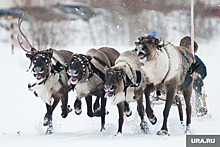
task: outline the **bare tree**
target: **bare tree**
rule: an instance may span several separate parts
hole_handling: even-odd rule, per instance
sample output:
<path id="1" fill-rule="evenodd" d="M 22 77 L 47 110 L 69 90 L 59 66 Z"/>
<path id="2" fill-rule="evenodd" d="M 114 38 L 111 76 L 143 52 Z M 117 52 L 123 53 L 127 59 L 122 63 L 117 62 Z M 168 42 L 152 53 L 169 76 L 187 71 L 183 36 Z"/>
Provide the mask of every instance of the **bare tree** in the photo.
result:
<path id="1" fill-rule="evenodd" d="M 66 23 L 71 23 L 68 21 L 56 21 L 58 22 L 52 21 L 47 22 L 45 21 L 37 21 L 35 20 L 30 23 L 28 28 L 33 44 L 34 45 L 39 49 L 46 49 L 50 47 L 59 47 L 63 48 L 70 42 L 72 38 L 70 37 L 71 31 L 73 34 L 75 30 L 70 28 Z"/>

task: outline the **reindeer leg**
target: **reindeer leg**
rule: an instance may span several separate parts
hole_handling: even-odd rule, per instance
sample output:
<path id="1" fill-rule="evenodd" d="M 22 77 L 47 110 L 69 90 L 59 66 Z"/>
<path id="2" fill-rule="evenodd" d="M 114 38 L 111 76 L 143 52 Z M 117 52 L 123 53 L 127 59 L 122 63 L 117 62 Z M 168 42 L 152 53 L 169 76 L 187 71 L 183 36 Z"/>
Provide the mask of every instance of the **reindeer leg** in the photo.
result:
<path id="1" fill-rule="evenodd" d="M 161 130 L 157 132 L 157 135 L 168 135 L 169 137 L 167 126 L 167 119 L 169 114 L 170 108 L 173 103 L 175 92 L 176 94 L 176 85 L 174 82 L 173 85 L 175 85 L 175 86 L 167 85 L 167 94 L 165 106 L 163 113 L 163 118 L 164 116 L 163 123 Z"/>
<path id="2" fill-rule="evenodd" d="M 49 124 L 49 120 L 51 119 L 52 121 L 52 113 L 55 108 L 59 102 L 61 100 L 57 99 L 54 99 L 54 101 L 52 105 L 53 106 L 51 106 L 47 104 L 46 105 L 47 113 L 45 114 L 43 126 L 48 126 Z"/>
<path id="3" fill-rule="evenodd" d="M 105 130 L 105 126 L 104 128 L 105 122 L 105 117 L 106 111 L 105 113 L 106 103 L 107 99 L 105 97 L 104 99 L 104 94 L 106 93 L 103 93 L 101 97 L 101 130 L 99 131 Z"/>
<path id="4" fill-rule="evenodd" d="M 183 113 L 181 100 L 179 95 L 175 95 L 175 98 L 178 109 L 179 113 L 179 116 L 181 124 L 182 125 L 184 126 L 183 119 Z"/>
<path id="5" fill-rule="evenodd" d="M 146 88 L 144 92 L 146 100 L 146 110 L 147 116 L 149 119 L 149 120 L 153 125 L 156 124 L 157 120 L 156 116 L 153 114 L 153 111 L 150 104 L 150 88 Z"/>
<path id="6" fill-rule="evenodd" d="M 118 130 L 116 135 L 115 136 L 118 134 L 122 134 L 122 127 L 124 120 L 123 115 L 124 117 L 124 102 L 121 102 L 117 104 L 119 116 L 118 125 Z"/>
<path id="7" fill-rule="evenodd" d="M 141 126 L 142 131 L 146 134 L 150 133 L 149 132 L 148 124 L 147 123 L 144 119 L 144 115 L 143 111 L 144 113 L 143 106 L 143 99 L 142 92 L 140 92 L 141 94 L 142 95 L 138 96 L 140 98 L 137 98 L 137 107 L 138 113 L 141 119 L 140 128 Z"/>
<path id="8" fill-rule="evenodd" d="M 66 118 L 68 114 L 67 111 L 68 95 L 68 91 L 66 89 L 64 93 L 61 97 L 62 107 L 62 111 L 61 116 L 64 118 Z"/>
<path id="9" fill-rule="evenodd" d="M 191 105 L 190 101 L 192 92 L 192 83 L 184 92 L 183 90 L 183 95 L 185 100 L 186 108 L 186 113 L 187 117 L 186 124 L 186 128 L 185 133 L 190 133 L 190 129 L 191 119 Z"/>
<path id="10" fill-rule="evenodd" d="M 44 118 L 44 123 L 43 124 L 44 126 L 48 126 L 47 130 L 46 130 L 45 134 L 48 135 L 52 134 L 53 127 L 52 122 L 52 113 L 55 108 L 59 102 L 61 100 L 59 99 L 54 98 L 54 102 L 53 102 L 52 106 L 51 106 L 47 104 L 46 103 L 47 112 Z"/>
<path id="11" fill-rule="evenodd" d="M 43 126 L 48 126 L 49 120 L 50 119 L 52 119 L 52 106 L 51 106 L 46 103 L 46 105 L 47 113 L 45 114 Z"/>
<path id="12" fill-rule="evenodd" d="M 98 113 L 96 112 L 100 111 L 101 108 L 99 102 L 100 97 L 98 95 L 93 106 L 94 113 Z"/>
<path id="13" fill-rule="evenodd" d="M 93 117 L 92 104 L 92 96 L 86 96 L 85 99 L 86 99 L 87 107 L 87 114 L 89 117 Z"/>

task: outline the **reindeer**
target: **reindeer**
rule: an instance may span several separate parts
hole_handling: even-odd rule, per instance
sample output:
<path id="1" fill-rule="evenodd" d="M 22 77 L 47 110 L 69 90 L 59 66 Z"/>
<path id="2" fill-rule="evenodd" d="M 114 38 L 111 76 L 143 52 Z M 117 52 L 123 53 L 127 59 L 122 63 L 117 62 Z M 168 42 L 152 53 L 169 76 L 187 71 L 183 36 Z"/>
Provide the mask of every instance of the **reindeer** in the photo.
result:
<path id="1" fill-rule="evenodd" d="M 123 120 L 124 112 L 124 102 L 130 103 L 136 101 L 137 103 L 137 107 L 138 113 L 141 119 L 141 121 L 140 126 L 144 133 L 148 133 L 149 129 L 147 123 L 144 119 L 143 106 L 143 95 L 146 85 L 145 80 L 146 82 L 146 80 L 141 70 L 141 65 L 143 65 L 139 62 L 138 57 L 134 52 L 130 51 L 125 51 L 127 52 L 122 53 L 119 57 L 115 62 L 115 66 L 108 68 L 105 73 L 106 79 L 105 90 L 106 92 L 105 97 L 106 97 L 111 100 L 113 105 L 117 105 L 119 114 L 119 119 L 118 130 L 116 135 L 122 133 L 122 127 L 124 119 Z"/>
<path id="2" fill-rule="evenodd" d="M 109 67 L 114 66 L 115 61 L 118 57 L 120 54 L 119 52 L 112 48 L 104 47 L 101 48 L 97 49 L 90 49 L 85 55 L 83 54 L 73 54 L 72 57 L 69 68 L 67 72 L 70 77 L 69 81 L 68 79 L 68 84 L 73 86 L 75 88 L 77 95 L 76 100 L 74 104 L 75 113 L 77 114 L 81 114 L 81 100 L 84 96 L 85 97 L 87 105 L 87 113 L 88 117 L 101 116 L 101 131 L 106 128 L 104 127 L 105 123 L 105 113 L 106 100 L 104 97 L 105 92 L 104 89 L 105 80 L 104 69 L 105 67 Z M 97 96 L 97 98 L 94 105 L 94 113 L 92 110 L 92 96 Z M 99 98 L 101 98 L 101 110 L 99 109 L 100 107 L 99 102 Z"/>
<path id="3" fill-rule="evenodd" d="M 22 44 L 19 39 L 19 35 L 17 36 L 18 42 L 21 48 L 26 52 L 27 52 L 26 57 L 30 59 L 30 63 L 29 70 L 31 67 L 33 63 L 32 73 L 33 71 L 34 75 L 35 79 L 36 77 L 36 83 L 32 85 L 28 85 L 29 90 L 34 91 L 35 95 L 40 97 L 46 104 L 47 112 L 44 117 L 44 121 L 43 125 L 48 127 L 46 131 L 46 134 L 52 134 L 52 128 L 53 130 L 52 121 L 52 113 L 55 108 L 60 100 L 61 100 L 62 104 L 62 112 L 61 117 L 66 118 L 68 114 L 71 110 L 67 105 L 68 101 L 68 92 L 71 88 L 72 87 L 67 84 L 68 79 L 68 75 L 66 74 L 67 62 L 70 62 L 71 58 L 72 52 L 63 50 L 58 51 L 54 49 L 50 49 L 39 51 L 34 48 L 30 43 L 26 37 L 21 30 L 20 26 L 27 12 L 26 12 L 22 19 L 21 18 L 21 14 L 18 20 L 18 27 L 21 34 L 24 38 L 28 44 L 31 49 L 31 51 L 26 50 L 22 45 Z M 54 99 L 53 103 L 51 102 L 51 98 L 55 98 Z"/>
<path id="4" fill-rule="evenodd" d="M 177 92 L 182 92 L 185 100 L 186 106 L 186 113 L 187 117 L 186 126 L 186 133 L 190 133 L 191 115 L 191 110 L 190 99 L 192 91 L 192 77 L 189 75 L 193 73 L 190 67 L 193 62 L 193 56 L 191 52 L 187 49 L 183 47 L 178 47 L 173 45 L 169 42 L 165 41 L 165 42 L 161 39 L 155 38 L 152 36 L 148 36 L 146 37 L 139 37 L 138 39 L 139 41 L 134 43 L 136 46 L 135 51 L 138 56 L 140 62 L 144 64 L 141 68 L 145 75 L 147 80 L 147 87 L 145 91 L 146 101 L 149 104 L 149 96 L 151 91 L 153 91 L 149 89 L 164 89 L 166 93 L 166 100 L 165 107 L 163 113 L 163 124 L 161 130 L 157 132 L 157 135 L 169 135 L 167 125 L 167 120 L 169 113 L 170 108 L 174 100 L 174 97 Z M 155 117 L 150 106 L 146 110 L 148 117 Z"/>

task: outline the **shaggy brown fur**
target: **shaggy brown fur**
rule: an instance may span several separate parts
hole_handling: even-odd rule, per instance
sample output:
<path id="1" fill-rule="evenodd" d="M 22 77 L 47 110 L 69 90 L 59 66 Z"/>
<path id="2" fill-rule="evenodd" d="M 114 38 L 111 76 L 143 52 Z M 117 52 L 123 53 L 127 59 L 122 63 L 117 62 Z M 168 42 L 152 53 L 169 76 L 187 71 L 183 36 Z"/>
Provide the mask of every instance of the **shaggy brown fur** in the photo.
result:
<path id="1" fill-rule="evenodd" d="M 55 108 L 61 99 L 62 105 L 62 112 L 61 116 L 65 118 L 68 114 L 68 110 L 67 106 L 68 100 L 68 92 L 71 88 L 72 87 L 67 85 L 68 77 L 66 73 L 65 61 L 70 61 L 72 52 L 63 50 L 57 51 L 53 49 L 46 50 L 40 51 L 34 50 L 32 49 L 33 53 L 32 54 L 28 53 L 25 55 L 31 60 L 31 64 L 33 64 L 33 66 L 32 70 L 36 79 L 36 83 L 31 86 L 32 85 L 29 85 L 29 89 L 34 91 L 35 94 L 40 97 L 46 103 L 47 111 L 44 118 L 44 126 L 52 125 L 51 120 L 52 122 L 52 113 Z M 52 104 L 51 103 L 51 98 L 55 98 Z M 46 133 L 50 133 L 52 132 L 48 132 Z"/>
<path id="2" fill-rule="evenodd" d="M 69 86 L 71 84 L 75 86 L 75 89 L 77 93 L 77 99 L 75 102 L 75 106 L 81 109 L 79 105 L 81 98 L 84 97 L 86 98 L 87 106 L 87 112 L 88 116 L 92 117 L 95 116 L 100 116 L 101 114 L 101 130 L 104 129 L 105 119 L 105 110 L 106 100 L 104 97 L 104 87 L 105 81 L 104 70 L 105 66 L 110 67 L 114 65 L 115 61 L 118 57 L 120 55 L 119 52 L 112 48 L 104 47 L 103 48 L 97 49 L 91 49 L 85 54 L 87 55 L 79 54 L 73 54 L 69 69 L 68 68 L 68 73 L 71 77 L 68 82 Z M 92 108 L 92 95 L 97 96 L 97 98 L 101 98 L 101 111 L 99 111 L 99 114 L 95 113 L 93 113 Z M 78 113 L 80 112 L 75 112 Z"/>
<path id="3" fill-rule="evenodd" d="M 144 66 L 141 67 L 142 71 L 144 72 L 147 79 L 148 85 L 147 89 L 145 90 L 145 94 L 147 97 L 152 90 L 146 90 L 149 89 L 153 89 L 154 85 L 157 88 L 162 87 L 166 92 L 166 102 L 165 107 L 163 113 L 164 118 L 163 123 L 161 130 L 156 133 L 159 135 L 168 135 L 167 122 L 169 111 L 174 99 L 174 95 L 179 91 L 182 90 L 185 100 L 186 104 L 187 122 L 186 121 L 187 127 L 188 132 L 191 121 L 191 112 L 190 99 L 192 91 L 192 82 L 187 89 L 181 89 L 186 77 L 187 70 L 193 61 L 193 56 L 191 52 L 187 49 L 183 47 L 178 47 L 174 46 L 168 42 L 159 39 L 152 36 L 147 37 L 140 37 L 138 42 L 135 42 L 136 47 L 135 50 L 139 57 L 140 61 L 144 63 Z M 154 117 L 153 112 L 151 108 L 147 108 L 146 112 L 149 118 Z M 149 96 L 147 101 L 149 104 Z M 183 56 L 186 54 L 187 58 Z"/>
<path id="4" fill-rule="evenodd" d="M 32 70 L 36 79 L 36 83 L 32 85 L 28 85 L 29 89 L 34 91 L 34 92 L 36 96 L 40 96 L 42 100 L 46 103 L 47 111 L 47 112 L 44 118 L 44 125 L 48 127 L 46 133 L 51 135 L 53 126 L 52 125 L 52 113 L 55 108 L 60 100 L 62 101 L 62 112 L 61 116 L 65 118 L 68 114 L 69 108 L 67 108 L 68 96 L 68 92 L 70 88 L 71 87 L 67 85 L 68 76 L 66 73 L 66 66 L 65 68 L 66 63 L 65 62 L 70 60 L 72 52 L 63 50 L 57 51 L 55 49 L 51 49 L 40 51 L 36 50 L 30 43 L 22 31 L 20 27 L 23 20 L 27 12 L 26 12 L 21 19 L 22 13 L 20 16 L 18 20 L 18 28 L 21 34 L 31 49 L 31 51 L 26 50 L 22 45 L 22 44 L 19 39 L 19 34 L 18 37 L 18 42 L 21 48 L 26 52 L 27 52 L 26 56 L 31 60 L 31 65 L 30 63 L 29 70 L 33 62 L 33 66 Z M 51 99 L 53 96 L 54 100 L 54 101 L 51 108 Z"/>
<path id="5" fill-rule="evenodd" d="M 124 112 L 124 101 L 129 102 L 137 101 L 137 105 L 138 113 L 141 119 L 141 123 L 140 125 L 142 130 L 146 133 L 148 133 L 148 131 L 147 122 L 144 121 L 143 108 L 143 94 L 145 87 L 145 79 L 142 77 L 138 77 L 138 75 L 135 71 L 139 71 L 141 76 L 143 75 L 141 71 L 141 65 L 142 65 L 138 60 L 137 55 L 133 52 L 129 51 L 125 51 L 127 52 L 122 53 L 116 61 L 115 66 L 111 67 L 106 70 L 106 80 L 105 89 L 106 93 L 105 97 L 112 100 L 112 105 L 117 105 L 119 114 L 119 118 L 118 131 L 117 133 L 122 133 L 122 129 Z M 140 83 L 136 83 L 138 78 L 141 78 Z M 133 84 L 129 83 L 129 79 L 130 79 Z M 132 85 L 137 85 L 133 88 Z M 127 89 L 126 85 L 128 85 Z"/>

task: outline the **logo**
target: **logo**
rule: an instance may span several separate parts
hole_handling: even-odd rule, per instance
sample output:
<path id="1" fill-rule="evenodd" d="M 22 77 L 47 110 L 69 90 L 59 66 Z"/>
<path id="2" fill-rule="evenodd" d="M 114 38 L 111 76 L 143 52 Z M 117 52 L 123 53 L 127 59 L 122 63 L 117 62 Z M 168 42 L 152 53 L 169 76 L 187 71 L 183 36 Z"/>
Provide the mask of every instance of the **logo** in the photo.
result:
<path id="1" fill-rule="evenodd" d="M 205 138 L 207 139 L 201 138 L 191 138 L 191 143 L 196 144 L 196 143 L 203 144 L 201 143 L 208 144 L 208 143 L 211 144 L 215 143 L 215 138 Z"/>
<path id="2" fill-rule="evenodd" d="M 186 135 L 186 147 L 220 147 L 220 135 Z"/>

